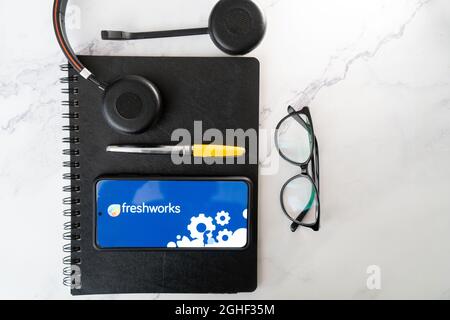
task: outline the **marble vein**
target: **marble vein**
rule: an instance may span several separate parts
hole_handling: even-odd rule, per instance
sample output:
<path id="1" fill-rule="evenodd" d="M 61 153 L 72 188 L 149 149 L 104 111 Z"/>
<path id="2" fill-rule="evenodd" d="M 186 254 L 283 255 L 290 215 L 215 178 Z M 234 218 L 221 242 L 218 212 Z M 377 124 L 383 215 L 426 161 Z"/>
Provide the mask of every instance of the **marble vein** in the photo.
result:
<path id="1" fill-rule="evenodd" d="M 419 12 L 425 5 L 432 0 L 424 0 L 419 2 L 417 6 L 410 16 L 406 20 L 396 31 L 388 34 L 381 39 L 372 50 L 368 49 L 357 53 L 345 62 L 345 64 L 341 74 L 335 75 L 330 74 L 335 62 L 337 58 L 336 56 L 332 56 L 323 74 L 322 78 L 316 80 L 307 85 L 302 91 L 295 93 L 296 97 L 291 102 L 295 107 L 299 108 L 306 105 L 310 105 L 321 90 L 335 85 L 345 80 L 353 65 L 361 60 L 368 59 L 375 57 L 380 50 L 387 44 L 395 40 L 401 39 L 404 34 L 407 27 L 414 19 Z"/>

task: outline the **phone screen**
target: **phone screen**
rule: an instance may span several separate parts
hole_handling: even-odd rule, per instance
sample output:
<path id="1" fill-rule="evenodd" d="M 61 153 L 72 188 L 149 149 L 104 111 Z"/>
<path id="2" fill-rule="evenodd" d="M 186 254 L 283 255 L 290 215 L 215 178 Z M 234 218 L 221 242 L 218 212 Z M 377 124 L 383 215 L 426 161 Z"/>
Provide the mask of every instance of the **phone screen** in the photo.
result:
<path id="1" fill-rule="evenodd" d="M 212 179 L 198 180 L 199 179 L 185 180 L 102 179 L 96 182 L 96 246 L 100 249 L 161 249 L 172 250 L 195 249 L 209 250 L 220 249 L 242 249 L 246 247 L 248 242 L 251 184 L 246 178 L 241 179 L 217 180 Z"/>

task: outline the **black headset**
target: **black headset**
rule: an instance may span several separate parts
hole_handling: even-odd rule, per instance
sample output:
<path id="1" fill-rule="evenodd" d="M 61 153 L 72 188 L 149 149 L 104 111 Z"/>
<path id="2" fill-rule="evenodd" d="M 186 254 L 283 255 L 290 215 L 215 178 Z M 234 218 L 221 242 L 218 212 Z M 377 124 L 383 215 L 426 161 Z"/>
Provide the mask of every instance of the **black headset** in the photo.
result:
<path id="1" fill-rule="evenodd" d="M 84 66 L 75 53 L 70 44 L 67 37 L 65 23 L 65 16 L 68 0 L 54 0 L 53 15 L 53 23 L 58 42 L 69 62 L 79 75 L 95 84 L 100 90 L 104 91 L 103 104 L 104 115 L 111 126 L 119 131 L 132 134 L 142 132 L 153 125 L 161 111 L 162 105 L 161 95 L 155 84 L 142 76 L 134 75 L 127 75 L 109 84 L 97 79 L 95 75 Z M 209 27 L 203 28 L 165 31 L 134 33 L 119 31 L 102 31 L 102 38 L 106 40 L 126 40 L 184 36 L 209 34 L 215 45 L 224 52 L 231 55 L 242 55 L 248 53 L 258 46 L 265 34 L 266 24 L 264 15 L 256 3 L 251 0 L 219 0 L 213 9 L 209 19 Z"/>

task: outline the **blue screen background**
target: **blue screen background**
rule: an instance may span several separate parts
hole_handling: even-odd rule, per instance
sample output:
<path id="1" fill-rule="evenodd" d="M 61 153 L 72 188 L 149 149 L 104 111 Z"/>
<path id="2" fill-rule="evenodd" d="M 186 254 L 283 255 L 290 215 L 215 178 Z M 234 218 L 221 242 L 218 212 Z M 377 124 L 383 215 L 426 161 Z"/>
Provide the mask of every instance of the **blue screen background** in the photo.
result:
<path id="1" fill-rule="evenodd" d="M 211 246 L 226 248 L 245 247 L 247 239 L 248 220 L 246 214 L 248 206 L 249 185 L 243 181 L 154 181 L 132 180 L 102 180 L 97 183 L 96 193 L 97 201 L 97 210 L 96 243 L 101 248 L 194 248 Z M 115 218 L 108 213 L 108 208 L 112 205 L 121 206 L 125 203 L 131 205 L 166 206 L 170 204 L 181 207 L 181 213 L 125 213 L 121 211 Z"/>

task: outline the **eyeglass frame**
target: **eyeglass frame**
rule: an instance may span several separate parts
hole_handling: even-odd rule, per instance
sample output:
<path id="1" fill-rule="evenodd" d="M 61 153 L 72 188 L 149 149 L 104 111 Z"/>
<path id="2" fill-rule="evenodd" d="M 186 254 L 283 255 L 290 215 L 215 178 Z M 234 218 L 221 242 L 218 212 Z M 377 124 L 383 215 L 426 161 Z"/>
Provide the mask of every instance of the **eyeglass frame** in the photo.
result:
<path id="1" fill-rule="evenodd" d="M 319 147 L 317 139 L 314 132 L 314 128 L 309 107 L 303 107 L 300 111 L 296 111 L 292 106 L 288 106 L 288 112 L 289 114 L 278 123 L 275 133 L 275 144 L 278 152 L 283 159 L 297 167 L 300 167 L 301 173 L 290 178 L 283 186 L 280 192 L 280 202 L 283 212 L 292 222 L 290 231 L 295 232 L 300 226 L 308 228 L 318 232 L 320 228 L 320 180 Z M 311 151 L 307 160 L 302 163 L 294 161 L 286 156 L 279 147 L 278 138 L 278 133 L 283 123 L 291 117 L 304 127 L 308 132 L 311 145 Z M 288 185 L 293 181 L 300 178 L 304 178 L 308 179 L 313 187 L 314 195 L 312 195 L 308 204 L 302 212 L 301 212 L 295 220 L 287 212 L 283 199 L 284 193 Z M 301 222 L 311 209 L 311 205 L 315 199 L 317 202 L 317 218 L 315 222 L 310 224 L 303 223 Z M 306 116 L 309 122 L 309 124 L 304 121 L 300 115 Z M 311 164 L 311 168 L 312 174 L 309 173 L 309 168 Z"/>

